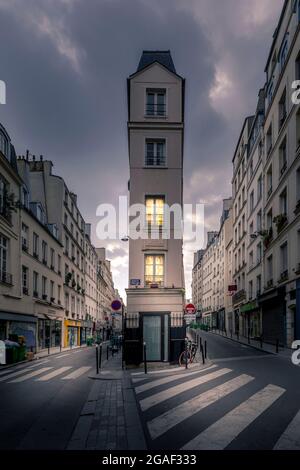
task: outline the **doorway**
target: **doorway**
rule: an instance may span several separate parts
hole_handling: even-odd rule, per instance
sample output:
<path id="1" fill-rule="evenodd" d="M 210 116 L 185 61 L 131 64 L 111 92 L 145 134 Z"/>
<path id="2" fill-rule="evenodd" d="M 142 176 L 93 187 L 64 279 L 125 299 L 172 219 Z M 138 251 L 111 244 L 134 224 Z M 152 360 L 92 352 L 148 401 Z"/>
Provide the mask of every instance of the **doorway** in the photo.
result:
<path id="1" fill-rule="evenodd" d="M 146 344 L 147 357 L 147 361 L 152 362 L 159 362 L 163 361 L 167 362 L 169 359 L 169 319 L 170 317 L 168 313 L 159 313 L 155 314 L 150 313 L 146 313 L 142 315 L 142 326 L 143 340 Z"/>

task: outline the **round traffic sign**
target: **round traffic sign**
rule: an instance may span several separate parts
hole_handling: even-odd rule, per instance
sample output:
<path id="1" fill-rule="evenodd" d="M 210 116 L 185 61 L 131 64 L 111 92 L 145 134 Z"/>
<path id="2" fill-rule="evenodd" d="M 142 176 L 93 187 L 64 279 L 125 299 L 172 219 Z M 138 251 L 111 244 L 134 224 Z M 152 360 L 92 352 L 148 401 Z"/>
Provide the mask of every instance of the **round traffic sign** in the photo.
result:
<path id="1" fill-rule="evenodd" d="M 196 313 L 196 309 L 194 305 L 190 303 L 191 304 L 187 304 L 185 308 L 185 313 L 188 314 L 194 314 Z"/>
<path id="2" fill-rule="evenodd" d="M 115 311 L 117 311 L 121 309 L 122 305 L 120 301 L 121 300 L 114 300 L 111 304 L 111 308 Z"/>

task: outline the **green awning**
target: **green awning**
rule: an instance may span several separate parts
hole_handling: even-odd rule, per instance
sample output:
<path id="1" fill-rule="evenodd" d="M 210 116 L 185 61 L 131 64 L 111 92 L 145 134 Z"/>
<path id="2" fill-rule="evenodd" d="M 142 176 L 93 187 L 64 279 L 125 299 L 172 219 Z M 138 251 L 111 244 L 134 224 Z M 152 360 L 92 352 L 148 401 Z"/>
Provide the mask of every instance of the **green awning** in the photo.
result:
<path id="1" fill-rule="evenodd" d="M 256 310 L 259 308 L 256 301 L 252 301 L 244 305 L 240 308 L 240 313 L 246 313 L 251 311 Z"/>

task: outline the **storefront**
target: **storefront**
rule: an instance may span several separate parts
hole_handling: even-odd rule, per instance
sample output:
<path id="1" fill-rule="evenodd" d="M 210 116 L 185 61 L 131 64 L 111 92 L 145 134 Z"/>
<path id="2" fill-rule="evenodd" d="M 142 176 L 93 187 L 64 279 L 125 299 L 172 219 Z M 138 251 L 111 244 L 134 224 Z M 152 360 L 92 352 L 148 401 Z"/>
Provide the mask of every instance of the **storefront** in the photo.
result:
<path id="1" fill-rule="evenodd" d="M 262 309 L 262 328 L 263 340 L 272 344 L 276 344 L 277 339 L 283 347 L 286 343 L 286 303 L 285 296 L 286 294 L 285 287 L 280 287 L 282 288 L 275 289 L 260 296 L 259 303 Z"/>
<path id="2" fill-rule="evenodd" d="M 62 335 L 62 320 L 47 318 L 49 319 L 38 318 L 38 349 L 40 350 L 45 349 L 49 347 L 58 347 L 61 345 Z"/>
<path id="3" fill-rule="evenodd" d="M 65 347 L 80 346 L 80 336 L 81 322 L 77 320 L 65 320 L 64 345 Z"/>
<path id="4" fill-rule="evenodd" d="M 86 341 L 88 337 L 92 336 L 93 328 L 93 322 L 91 321 L 81 321 L 80 334 L 80 344 L 86 344 Z"/>
<path id="5" fill-rule="evenodd" d="M 243 318 L 243 330 L 242 332 L 243 336 L 248 337 L 248 335 L 253 339 L 258 339 L 261 335 L 261 315 L 260 308 L 257 302 L 253 301 L 246 304 L 241 307 L 240 312 Z"/>
<path id="6" fill-rule="evenodd" d="M 25 336 L 25 341 L 26 347 L 29 351 L 30 349 L 35 350 L 36 346 L 37 322 L 36 317 L 29 315 L 1 312 L 0 313 L 0 329 L 1 339 L 8 339 L 10 335 Z"/>

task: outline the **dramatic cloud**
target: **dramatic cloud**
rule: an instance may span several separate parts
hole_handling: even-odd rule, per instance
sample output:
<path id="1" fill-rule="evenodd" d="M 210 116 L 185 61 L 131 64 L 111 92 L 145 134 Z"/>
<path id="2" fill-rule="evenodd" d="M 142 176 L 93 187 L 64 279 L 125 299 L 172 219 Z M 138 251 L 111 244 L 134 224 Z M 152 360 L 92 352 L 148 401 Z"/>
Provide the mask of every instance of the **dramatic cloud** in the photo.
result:
<path id="1" fill-rule="evenodd" d="M 126 121 L 126 77 L 135 71 L 143 49 L 171 49 L 177 72 L 187 78 L 185 158 L 185 202 L 205 202 L 206 229 L 218 229 L 222 199 L 230 195 L 231 164 L 232 154 L 244 117 L 254 112 L 259 88 L 264 85 L 264 66 L 283 0 L 55 0 L 0 0 L 0 28 L 1 79 L 7 83 L 7 104 L 0 107 L 0 120 L 9 132 L 19 154 L 24 154 L 28 147 L 33 154 L 41 154 L 54 162 L 54 172 L 64 177 L 69 188 L 78 194 L 79 206 L 86 220 L 93 223 L 94 242 L 97 247 L 104 244 L 95 237 L 96 207 L 102 202 L 117 203 L 118 196 L 127 194 L 128 168 Z M 108 255 L 111 259 L 117 287 L 124 293 L 127 281 L 128 245 L 117 241 L 108 243 Z M 189 296 L 191 279 L 192 251 L 199 248 L 187 242 L 185 248 L 186 282 Z"/>

